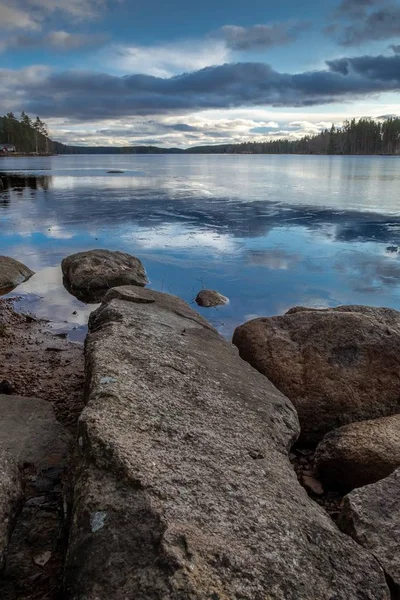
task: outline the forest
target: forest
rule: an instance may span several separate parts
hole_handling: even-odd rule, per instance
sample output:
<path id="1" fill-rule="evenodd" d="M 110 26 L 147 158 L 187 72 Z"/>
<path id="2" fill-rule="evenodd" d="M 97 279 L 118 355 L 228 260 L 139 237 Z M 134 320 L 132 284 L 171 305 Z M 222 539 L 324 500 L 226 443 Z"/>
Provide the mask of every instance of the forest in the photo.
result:
<path id="1" fill-rule="evenodd" d="M 123 147 L 91 146 L 69 146 L 50 140 L 47 126 L 38 116 L 34 121 L 23 111 L 19 120 L 11 112 L 0 118 L 0 143 L 14 144 L 18 153 L 37 154 L 127 154 L 184 153 L 253 154 L 296 154 L 367 155 L 389 155 L 400 154 L 400 117 L 390 117 L 383 120 L 375 120 L 368 118 L 346 120 L 341 127 L 335 125 L 313 136 L 306 136 L 296 140 L 281 139 L 233 144 L 198 146 L 184 150 L 176 148 L 162 148 L 154 146 L 129 146 Z"/>

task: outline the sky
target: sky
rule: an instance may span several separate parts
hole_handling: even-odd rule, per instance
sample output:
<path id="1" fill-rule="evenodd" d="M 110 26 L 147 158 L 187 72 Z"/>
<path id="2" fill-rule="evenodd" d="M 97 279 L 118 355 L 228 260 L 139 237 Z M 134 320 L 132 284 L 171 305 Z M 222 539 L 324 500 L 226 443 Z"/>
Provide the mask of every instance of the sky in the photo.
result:
<path id="1" fill-rule="evenodd" d="M 350 118 L 400 115 L 400 0 L 285 0 L 280 2 L 265 0 L 206 0 L 196 3 L 182 0 L 0 0 L 0 115 L 12 110 L 17 116 L 23 110 L 33 117 L 39 115 L 48 125 L 53 139 L 75 145 L 154 145 L 174 147 L 270 140 L 284 137 L 293 139 L 312 134 Z"/>

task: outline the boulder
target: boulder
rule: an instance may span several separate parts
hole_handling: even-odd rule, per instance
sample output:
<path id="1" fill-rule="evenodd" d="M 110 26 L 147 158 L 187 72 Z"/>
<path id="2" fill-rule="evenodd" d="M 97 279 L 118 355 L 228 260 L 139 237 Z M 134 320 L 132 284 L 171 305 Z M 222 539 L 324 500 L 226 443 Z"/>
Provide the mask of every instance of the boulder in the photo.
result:
<path id="1" fill-rule="evenodd" d="M 71 437 L 62 425 L 57 422 L 51 404 L 43 400 L 0 394 L 0 447 L 9 452 L 18 463 L 21 468 L 28 464 L 33 465 L 40 471 L 51 467 L 62 467 L 65 463 L 71 441 Z"/>
<path id="2" fill-rule="evenodd" d="M 6 291 L 10 291 L 30 278 L 35 273 L 26 266 L 20 262 L 12 258 L 4 256 L 0 256 L 0 294 Z"/>
<path id="3" fill-rule="evenodd" d="M 339 487 L 348 490 L 373 483 L 387 476 L 400 466 L 400 414 L 373 420 L 354 423 L 341 427 L 327 434 L 317 447 L 315 458 L 315 464 L 321 479 L 330 487 Z"/>
<path id="4" fill-rule="evenodd" d="M 71 294 L 86 302 L 99 302 L 108 290 L 113 287 L 124 285 L 145 286 L 148 282 L 144 267 L 139 259 L 126 253 L 99 249 L 76 253 L 65 258 L 62 262 L 62 270 L 64 278 L 64 285 Z"/>
<path id="5" fill-rule="evenodd" d="M 229 299 L 218 292 L 213 290 L 202 289 L 198 294 L 195 300 L 199 306 L 208 308 L 211 307 L 216 307 L 221 305 L 225 305 L 229 303 Z"/>
<path id="6" fill-rule="evenodd" d="M 315 444 L 329 431 L 352 422 L 382 417 L 400 413 L 400 313 L 390 309 L 359 306 L 342 306 L 334 309 L 319 310 L 297 307 L 282 316 L 255 319 L 237 328 L 232 341 L 238 347 L 241 357 L 269 378 L 296 406 L 301 425 L 301 439 L 303 443 Z"/>
<path id="7" fill-rule="evenodd" d="M 8 544 L 23 498 L 22 485 L 20 475 L 16 464 L 12 457 L 0 447 L 0 573 L 4 568 Z"/>
<path id="8" fill-rule="evenodd" d="M 287 454 L 300 430 L 293 405 L 264 377 L 239 358 L 237 350 L 223 338 L 198 314 L 179 298 L 145 289 L 124 288 L 110 291 L 90 318 L 86 349 L 86 406 L 79 420 L 72 493 L 71 522 L 65 572 L 65 598 L 69 600 L 95 599 L 236 600 L 247 598 L 275 600 L 317 599 L 321 600 L 390 599 L 384 574 L 373 557 L 341 532 L 299 484 Z"/>
<path id="9" fill-rule="evenodd" d="M 342 512 L 338 524 L 346 533 L 350 535 L 362 546 L 372 553 L 376 558 L 385 572 L 391 585 L 393 599 L 400 599 L 400 468 L 387 477 L 378 482 L 353 491 L 344 498 Z"/>

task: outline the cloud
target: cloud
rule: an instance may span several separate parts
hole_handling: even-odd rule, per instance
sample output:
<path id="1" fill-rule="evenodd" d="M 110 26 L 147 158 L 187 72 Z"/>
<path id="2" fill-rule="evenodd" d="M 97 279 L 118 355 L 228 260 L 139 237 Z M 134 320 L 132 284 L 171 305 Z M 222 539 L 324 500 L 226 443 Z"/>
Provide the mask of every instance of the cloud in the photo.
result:
<path id="1" fill-rule="evenodd" d="M 385 2 L 385 0 L 342 0 L 338 7 L 338 13 L 348 15 L 355 17 L 362 15 L 371 7 L 378 5 L 383 5 Z"/>
<path id="2" fill-rule="evenodd" d="M 91 19 L 96 17 L 107 8 L 107 0 L 24 0 L 20 0 L 21 5 L 32 11 L 37 11 L 41 14 L 52 14 L 58 12 L 66 14 L 75 19 L 80 20 Z"/>
<path id="3" fill-rule="evenodd" d="M 303 31 L 309 27 L 309 23 L 302 21 L 297 22 L 289 21 L 290 22 L 259 25 L 255 25 L 251 27 L 243 27 L 232 25 L 227 25 L 223 27 L 215 34 L 223 39 L 229 49 L 237 51 L 243 51 L 259 49 L 265 49 L 288 44 L 296 40 Z"/>
<path id="4" fill-rule="evenodd" d="M 343 0 L 338 8 L 337 15 L 340 19 L 340 22 L 335 22 L 326 28 L 326 32 L 333 35 L 339 43 L 344 46 L 350 46 L 360 44 L 367 41 L 374 41 L 385 40 L 396 37 L 400 35 L 400 7 L 397 2 L 382 0 Z M 341 22 L 343 18 L 350 23 L 346 25 Z"/>
<path id="5" fill-rule="evenodd" d="M 4 43 L 3 47 L 14 48 L 47 48 L 64 51 L 73 50 L 84 47 L 92 47 L 97 45 L 103 43 L 105 39 L 103 35 L 75 34 L 60 30 L 50 32 L 44 36 L 36 36 L 22 35 L 11 36 Z"/>
<path id="6" fill-rule="evenodd" d="M 396 54 L 400 54 L 400 45 L 391 45 L 390 44 L 389 49 L 394 50 L 392 51 Z"/>
<path id="7" fill-rule="evenodd" d="M 144 73 L 158 77 L 169 77 L 185 71 L 195 71 L 210 65 L 222 63 L 229 59 L 229 51 L 221 40 L 212 40 L 205 43 L 201 40 L 193 40 L 191 41 L 183 41 L 156 46 L 129 46 L 115 45 L 104 49 L 100 57 L 105 64 L 118 72 L 127 73 Z"/>
<path id="8" fill-rule="evenodd" d="M 400 89 L 400 56 L 397 55 L 388 57 L 380 55 L 375 57 L 366 55 L 366 56 L 347 58 L 342 58 L 326 62 L 330 70 L 345 76 L 366 78 L 372 81 L 379 81 L 394 82 L 396 86 L 392 89 Z"/>
<path id="9" fill-rule="evenodd" d="M 39 28 L 38 23 L 26 12 L 16 7 L 11 7 L 0 1 L 0 30 L 14 30 L 18 29 L 29 30 L 35 30 Z"/>
<path id="10" fill-rule="evenodd" d="M 12 97 L 15 112 L 23 109 L 29 113 L 40 114 L 43 118 L 56 117 L 72 118 L 83 121 L 90 121 L 134 115 L 150 115 L 192 112 L 196 110 L 259 106 L 267 107 L 304 106 L 322 105 L 334 102 L 352 100 L 371 94 L 400 90 L 400 55 L 387 56 L 365 56 L 327 61 L 327 69 L 292 74 L 280 73 L 263 63 L 247 63 L 225 64 L 167 78 L 137 74 L 120 77 L 103 73 L 79 71 L 56 73 L 36 68 L 36 78 L 32 78 L 33 68 L 17 71 L 0 69 L 0 102 L 5 104 Z"/>
<path id="11" fill-rule="evenodd" d="M 13 6 L 10 6 L 11 2 L 0 0 L 0 30 L 7 30 L 11 31 L 24 30 L 34 30 L 38 31 L 42 28 L 44 21 L 50 17 L 59 16 L 67 19 L 75 23 L 81 21 L 92 20 L 101 16 L 109 7 L 113 0 L 13 0 L 12 2 Z M 115 0 L 114 1 L 121 2 L 124 0 Z"/>

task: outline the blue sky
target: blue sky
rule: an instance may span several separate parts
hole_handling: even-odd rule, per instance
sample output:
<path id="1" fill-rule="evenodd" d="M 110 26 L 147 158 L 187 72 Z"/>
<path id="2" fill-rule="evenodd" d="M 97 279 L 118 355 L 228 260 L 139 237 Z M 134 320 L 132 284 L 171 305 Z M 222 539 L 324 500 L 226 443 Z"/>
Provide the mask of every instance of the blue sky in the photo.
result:
<path id="1" fill-rule="evenodd" d="M 184 0 L 23 0 L 0 0 L 0 113 L 25 111 L 33 116 L 39 115 L 49 124 L 53 138 L 68 143 L 98 145 L 120 145 L 154 143 L 165 146 L 185 146 L 283 137 L 296 138 L 352 117 L 400 114 L 400 3 L 396 0 L 349 0 L 269 2 L 265 0 L 204 0 L 196 6 Z"/>

